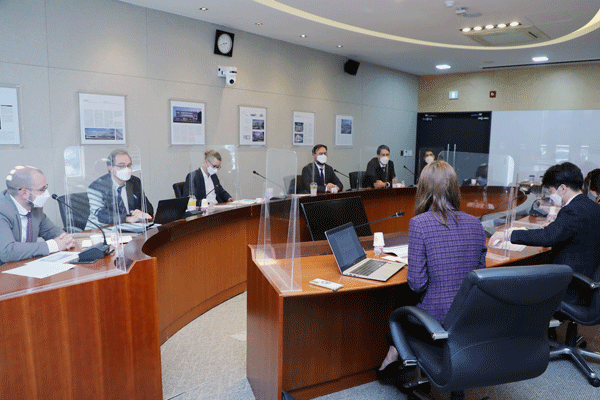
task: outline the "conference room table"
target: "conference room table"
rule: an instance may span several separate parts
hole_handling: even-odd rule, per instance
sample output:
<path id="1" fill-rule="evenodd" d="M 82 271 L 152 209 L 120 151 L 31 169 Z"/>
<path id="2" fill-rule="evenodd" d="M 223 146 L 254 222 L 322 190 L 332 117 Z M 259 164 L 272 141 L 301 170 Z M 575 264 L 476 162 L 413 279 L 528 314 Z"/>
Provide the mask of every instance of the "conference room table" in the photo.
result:
<path id="1" fill-rule="evenodd" d="M 261 204 L 237 207 L 218 206 L 206 215 L 194 216 L 155 228 L 127 243 L 123 258 L 107 257 L 92 264 L 79 264 L 70 270 L 42 280 L 0 274 L 0 344 L 5 355 L 0 362 L 0 370 L 8 371 L 1 385 L 0 398 L 161 398 L 160 345 L 188 323 L 211 308 L 246 290 L 258 273 L 248 246 L 258 244 Z M 371 229 L 389 234 L 405 233 L 413 213 L 415 188 L 389 188 L 300 197 L 300 203 L 355 196 L 361 196 L 368 220 L 372 221 L 391 215 L 400 210 L 406 211 L 406 217 L 391 219 L 374 224 Z M 385 284 L 363 284 L 353 287 L 349 284 L 331 299 L 341 309 L 347 309 L 348 294 L 354 293 L 362 298 L 357 304 L 370 302 L 381 318 L 401 301 L 405 289 L 402 271 Z M 508 200 L 506 188 L 461 187 L 463 211 L 479 216 Z M 326 391 L 335 386 L 333 382 L 357 375 L 363 380 L 374 377 L 372 367 L 380 354 L 376 351 L 370 354 L 369 368 L 365 369 L 355 359 L 339 376 L 323 372 Z M 323 243 L 309 243 L 310 236 L 303 217 L 299 217 L 300 237 L 307 258 L 305 272 L 312 263 L 330 268 L 335 266 L 330 255 L 310 255 L 308 248 L 323 254 Z M 304 286 L 301 294 L 276 295 L 288 299 L 306 315 L 314 312 L 309 308 L 315 298 L 326 297 L 332 294 Z M 365 326 L 365 320 L 380 321 L 369 313 L 349 316 L 349 331 L 358 326 Z M 274 386 L 307 391 L 303 383 L 288 384 L 287 365 L 282 375 L 275 370 L 275 378 L 285 383 Z M 18 266 L 21 262 L 0 265 L 0 272 Z M 255 345 L 250 339 L 252 313 L 249 307 L 249 349 Z M 269 301 L 274 294 L 265 292 L 263 302 Z M 289 357 L 292 347 L 285 351 L 281 363 Z M 249 305 L 257 293 L 249 290 Z M 383 297 L 388 299 L 385 308 L 378 303 Z M 248 365 L 254 365 L 254 357 L 249 356 Z M 292 346 L 290 342 L 280 342 L 280 346 Z M 281 320 L 290 321 L 282 312 Z M 328 275 L 319 273 L 321 278 L 328 279 Z M 249 378 L 254 387 L 252 372 Z M 303 347 L 296 353 L 302 355 Z"/>

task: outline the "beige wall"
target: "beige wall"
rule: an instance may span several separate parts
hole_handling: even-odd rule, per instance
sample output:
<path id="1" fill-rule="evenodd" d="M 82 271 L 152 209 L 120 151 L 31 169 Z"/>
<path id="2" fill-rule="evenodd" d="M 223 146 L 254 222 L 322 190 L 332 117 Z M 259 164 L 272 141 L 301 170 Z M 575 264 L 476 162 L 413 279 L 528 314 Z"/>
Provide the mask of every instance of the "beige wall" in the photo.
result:
<path id="1" fill-rule="evenodd" d="M 419 93 L 418 108 L 419 112 L 499 111 L 600 109 L 600 63 L 560 66 L 542 66 L 514 69 L 498 70 L 464 74 L 425 76 L 419 77 Z M 459 91 L 459 99 L 448 100 L 449 92 L 455 90 Z M 488 93 L 493 90 L 497 91 L 497 98 L 490 98 Z"/>
<path id="2" fill-rule="evenodd" d="M 399 160 L 399 149 L 414 149 L 418 90 L 418 77 L 361 62 L 357 77 L 346 74 L 342 70 L 346 58 L 235 30 L 234 56 L 230 58 L 213 55 L 214 31 L 223 27 L 111 0 L 1 0 L 0 5 L 0 82 L 21 85 L 22 147 L 0 147 L 0 173 L 5 174 L 16 164 L 31 164 L 43 169 L 53 192 L 63 194 L 64 169 L 63 152 L 65 147 L 80 144 L 78 101 L 78 92 L 126 95 L 127 145 L 141 148 L 144 182 L 148 197 L 155 206 L 160 199 L 172 197 L 171 183 L 183 180 L 189 171 L 190 148 L 186 146 L 169 147 L 169 99 L 206 102 L 206 145 L 238 145 L 238 106 L 243 105 L 267 108 L 267 145 L 271 148 L 294 149 L 298 154 L 298 171 L 312 159 L 309 148 L 291 146 L 292 111 L 311 111 L 316 115 L 316 141 L 329 145 L 329 163 L 342 171 L 358 170 L 367 152 L 373 155 L 377 145 L 384 143 L 390 145 L 400 179 L 409 180 L 409 173 L 400 168 L 402 164 L 413 165 L 412 157 Z M 253 198 L 260 195 L 262 182 L 252 175 L 251 170 L 265 171 L 266 148 L 238 147 L 236 157 L 240 170 L 240 197 Z M 334 114 L 354 115 L 354 147 L 350 149 L 334 149 Z M 217 65 L 230 65 L 238 67 L 238 79 L 235 87 L 225 87 L 224 79 L 216 77 Z M 49 203 L 45 210 L 54 221 L 60 221 L 55 203 Z"/>

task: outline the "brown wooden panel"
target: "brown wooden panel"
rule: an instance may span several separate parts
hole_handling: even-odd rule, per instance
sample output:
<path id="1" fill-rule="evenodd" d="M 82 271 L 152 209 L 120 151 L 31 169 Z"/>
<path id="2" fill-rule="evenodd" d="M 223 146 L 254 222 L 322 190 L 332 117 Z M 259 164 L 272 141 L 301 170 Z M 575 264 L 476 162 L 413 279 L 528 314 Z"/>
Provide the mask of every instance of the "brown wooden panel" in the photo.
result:
<path id="1" fill-rule="evenodd" d="M 3 356 L 0 360 L 0 370 L 4 371 L 0 386 L 0 398 L 13 399 L 102 399 L 106 398 L 139 399 L 162 399 L 156 282 L 156 259 L 147 259 L 134 264 L 129 273 L 97 280 L 34 293 L 0 301 L 0 327 Z"/>
<path id="2" fill-rule="evenodd" d="M 273 287 L 258 268 L 252 263 L 248 268 L 247 323 L 247 341 L 252 344 L 247 347 L 247 377 L 257 400 L 267 400 L 280 399 L 282 387 L 282 354 L 283 298 Z"/>

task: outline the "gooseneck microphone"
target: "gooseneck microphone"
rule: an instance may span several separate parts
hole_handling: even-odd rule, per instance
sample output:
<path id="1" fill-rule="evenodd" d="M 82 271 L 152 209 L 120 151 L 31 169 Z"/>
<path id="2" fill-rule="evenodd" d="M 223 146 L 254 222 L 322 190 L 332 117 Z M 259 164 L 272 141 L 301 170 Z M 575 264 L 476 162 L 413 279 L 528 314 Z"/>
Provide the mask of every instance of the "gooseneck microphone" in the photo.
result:
<path id="1" fill-rule="evenodd" d="M 216 190 L 216 189 L 222 185 L 218 184 L 215 184 L 217 185 L 214 185 L 213 189 L 211 189 L 207 194 L 206 192 L 205 198 L 207 198 L 209 194 Z"/>
<path id="2" fill-rule="evenodd" d="M 510 201 L 507 201 L 483 213 L 479 218 L 480 222 L 482 220 L 483 216 L 494 212 L 500 208 L 508 204 Z M 512 201 L 516 201 L 520 198 L 525 197 L 527 197 L 527 195 L 523 193 L 520 193 L 519 195 L 514 198 L 513 199 Z"/>
<path id="3" fill-rule="evenodd" d="M 348 178 L 349 179 L 350 179 L 349 175 L 347 175 L 338 170 L 334 168 L 333 171 L 342 175 L 343 176 Z"/>
<path id="4" fill-rule="evenodd" d="M 394 214 L 390 216 L 370 222 L 364 223 L 355 227 L 355 229 L 368 225 L 375 223 L 392 218 L 396 217 L 400 217 L 405 215 L 405 212 L 403 211 L 399 211 Z"/>
<path id="5" fill-rule="evenodd" d="M 268 182 L 272 183 L 282 189 L 282 193 L 286 196 L 287 192 L 285 188 L 279 184 L 271 180 L 260 174 L 255 170 L 253 170 L 253 174 L 254 174 L 264 179 Z M 275 200 L 280 199 L 282 198 L 276 197 L 272 197 L 271 200 Z"/>
<path id="6" fill-rule="evenodd" d="M 103 258 L 107 255 L 111 253 L 110 246 L 107 242 L 106 236 L 104 232 L 100 226 L 88 218 L 88 221 L 93 225 L 99 229 L 103 236 L 103 243 L 98 243 L 79 253 L 79 262 L 91 262 Z M 52 198 L 70 209 L 75 213 L 81 217 L 85 217 L 79 211 L 72 207 L 64 201 L 58 198 L 57 194 L 52 194 Z"/>
<path id="7" fill-rule="evenodd" d="M 410 172 L 413 176 L 413 181 L 417 182 L 416 181 L 416 176 L 415 172 L 411 171 L 410 169 L 405 166 L 407 165 L 403 165 L 403 168 Z"/>

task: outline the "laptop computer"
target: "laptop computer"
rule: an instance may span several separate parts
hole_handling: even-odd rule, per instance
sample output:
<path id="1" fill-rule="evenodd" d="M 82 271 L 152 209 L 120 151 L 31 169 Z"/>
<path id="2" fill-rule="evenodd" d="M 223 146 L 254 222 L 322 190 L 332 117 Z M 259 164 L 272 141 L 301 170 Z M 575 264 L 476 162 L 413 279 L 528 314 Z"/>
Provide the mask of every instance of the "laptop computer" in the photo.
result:
<path id="1" fill-rule="evenodd" d="M 185 218 L 185 214 L 188 204 L 189 196 L 184 197 L 172 199 L 160 200 L 158 204 L 157 210 L 155 214 L 153 222 L 156 224 L 165 224 L 181 219 Z"/>
<path id="2" fill-rule="evenodd" d="M 403 264 L 375 259 L 367 258 L 366 254 L 356 233 L 353 223 L 351 222 L 326 231 L 325 234 L 333 253 L 341 273 L 348 276 L 370 279 L 380 281 L 386 281 L 405 266 Z"/>

